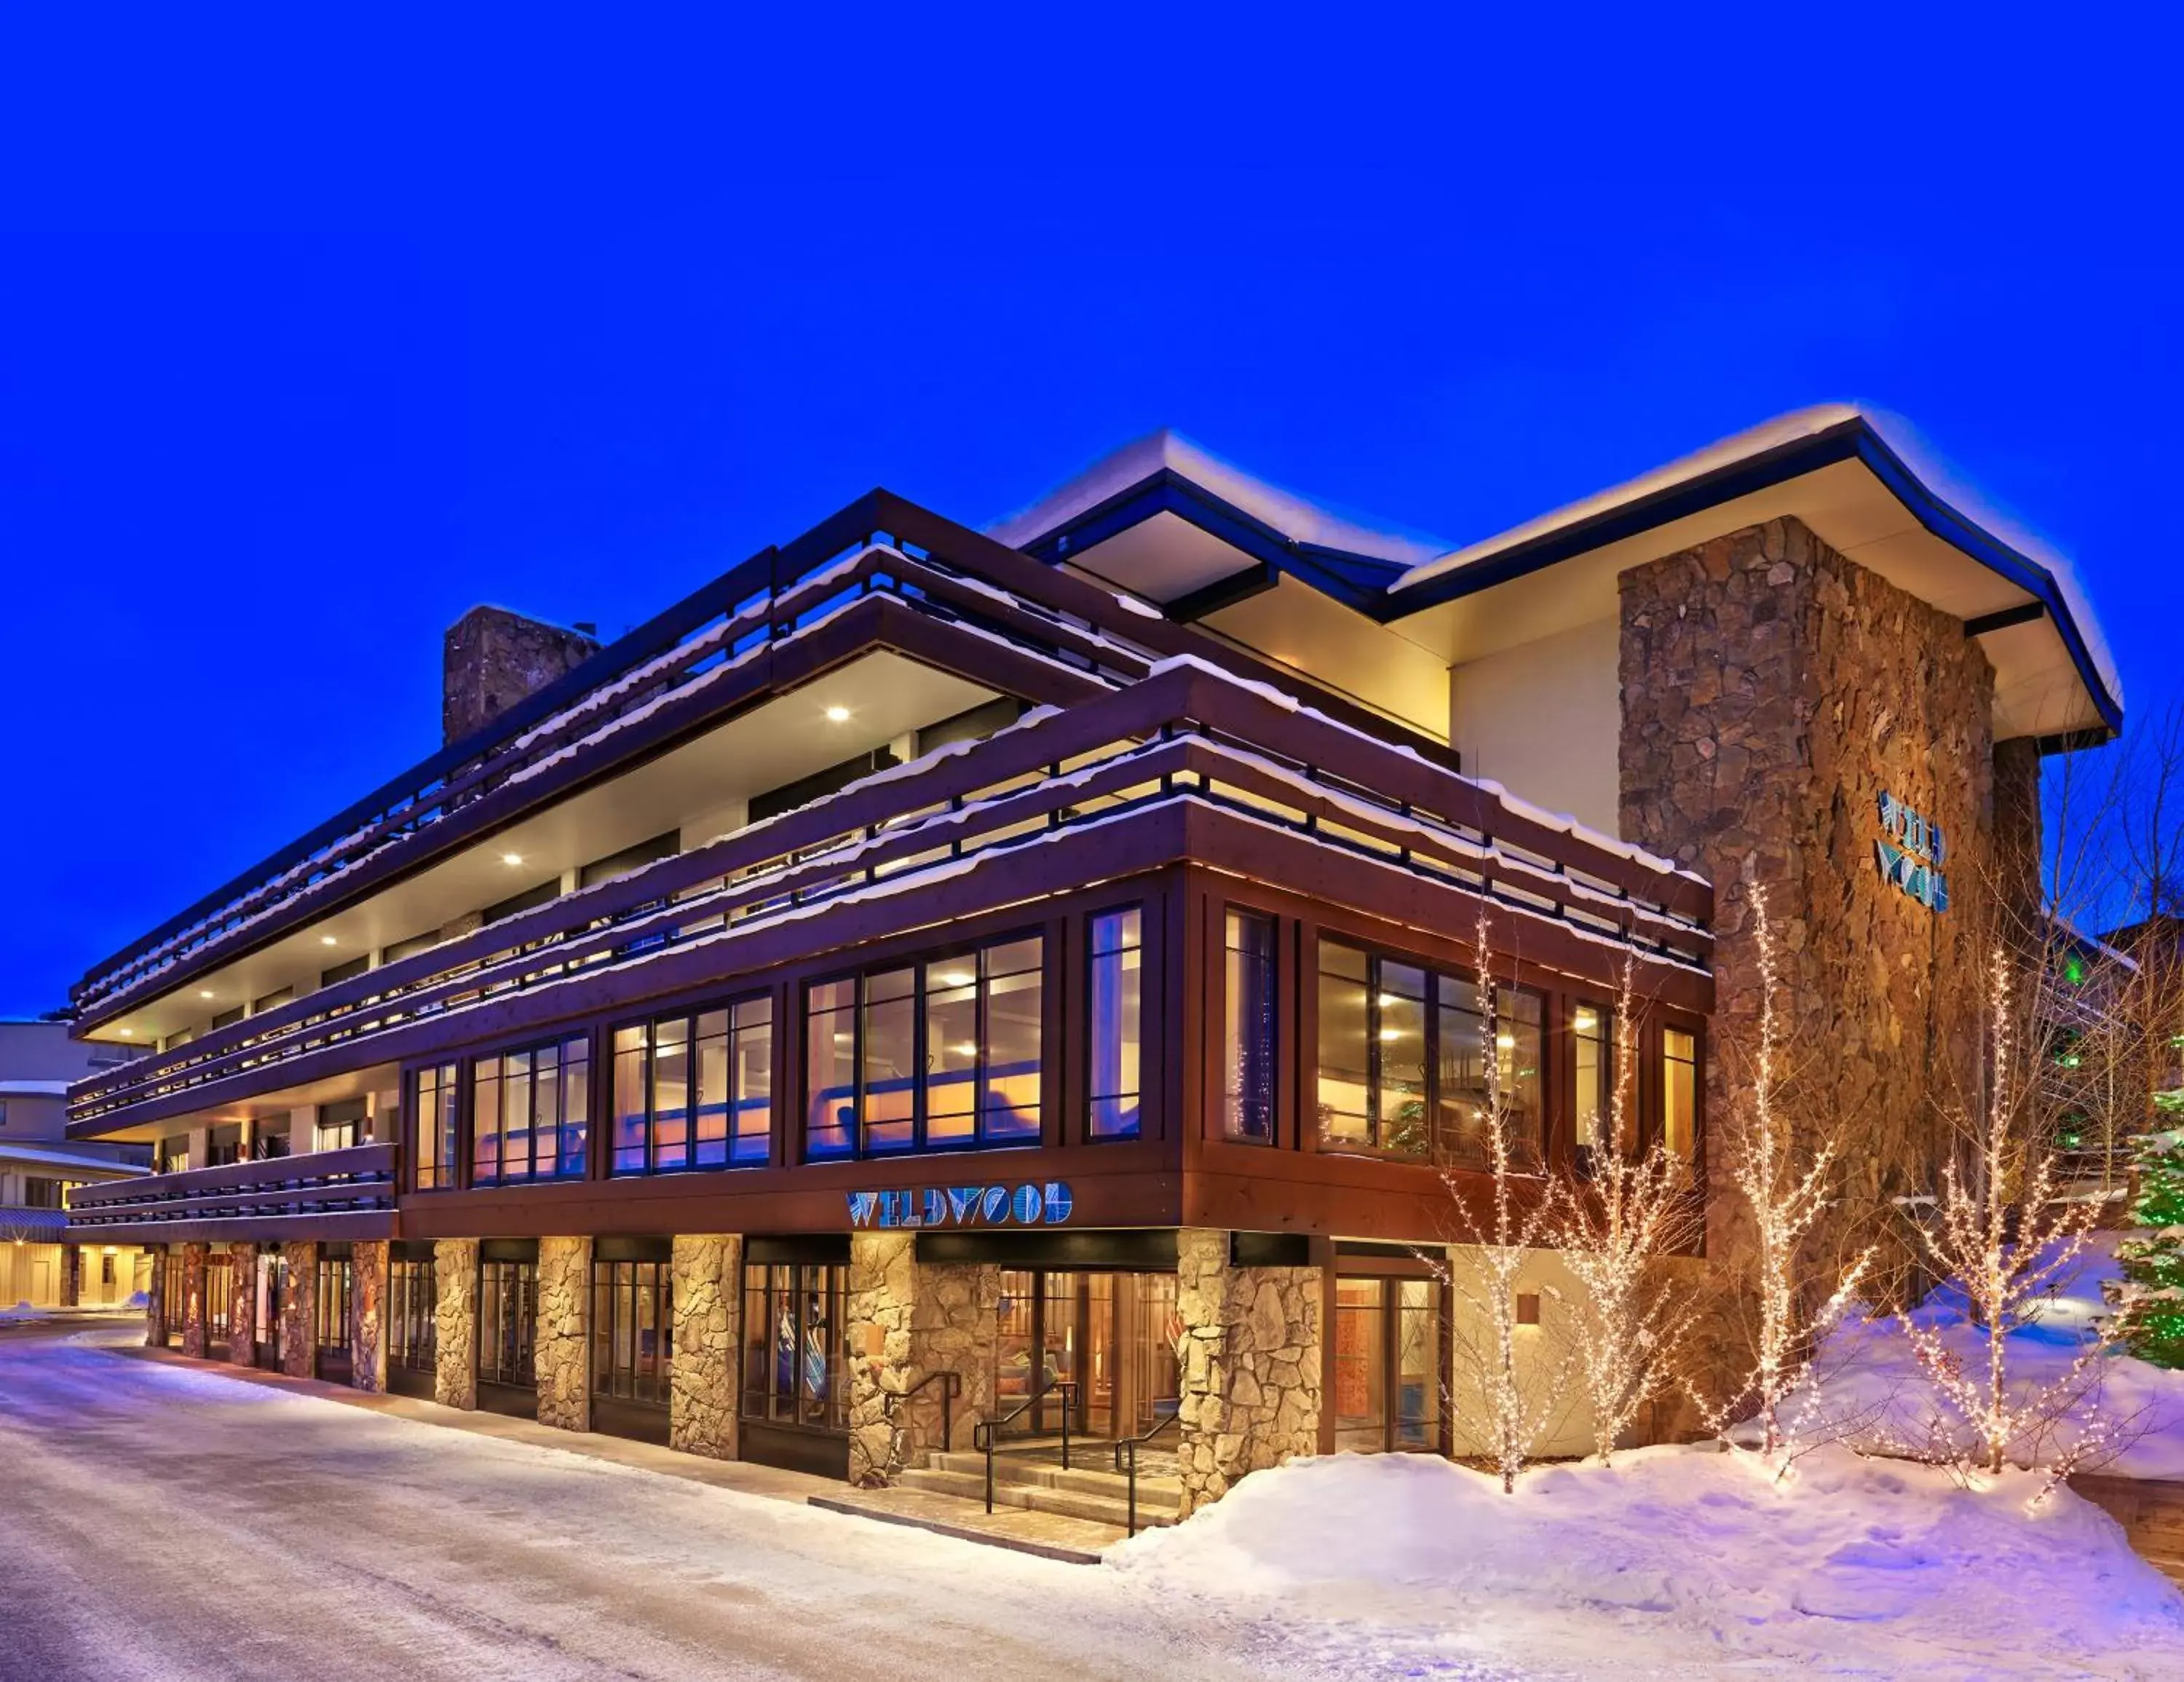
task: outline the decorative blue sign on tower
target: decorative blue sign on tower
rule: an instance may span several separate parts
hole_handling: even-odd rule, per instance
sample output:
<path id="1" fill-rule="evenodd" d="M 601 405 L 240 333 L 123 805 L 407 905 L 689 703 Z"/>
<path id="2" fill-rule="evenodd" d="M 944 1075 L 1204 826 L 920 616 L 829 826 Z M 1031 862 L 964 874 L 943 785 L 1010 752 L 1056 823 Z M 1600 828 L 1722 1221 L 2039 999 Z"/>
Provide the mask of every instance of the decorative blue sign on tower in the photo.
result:
<path id="1" fill-rule="evenodd" d="M 1875 842 L 1876 860 L 1883 879 L 1936 913 L 1946 911 L 1948 903 L 1946 876 L 1941 867 L 1947 855 L 1944 831 L 1885 790 L 1878 797 L 1879 816 L 1883 836 Z"/>

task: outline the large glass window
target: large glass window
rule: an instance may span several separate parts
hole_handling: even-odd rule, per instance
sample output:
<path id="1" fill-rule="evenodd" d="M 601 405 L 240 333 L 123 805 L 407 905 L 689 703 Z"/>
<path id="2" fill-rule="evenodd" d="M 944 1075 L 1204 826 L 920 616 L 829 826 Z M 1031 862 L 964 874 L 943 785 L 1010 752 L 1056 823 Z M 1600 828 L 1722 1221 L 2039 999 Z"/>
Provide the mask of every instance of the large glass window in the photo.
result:
<path id="1" fill-rule="evenodd" d="M 1275 1108 L 1276 955 L 1273 919 L 1255 914 L 1230 911 L 1226 918 L 1225 1003 L 1223 1126 L 1225 1136 L 1235 1139 L 1270 1143 L 1273 1139 Z"/>
<path id="2" fill-rule="evenodd" d="M 481 1262 L 478 1306 L 478 1378 L 484 1382 L 524 1388 L 535 1387 L 537 1265 L 532 1261 L 492 1260 Z"/>
<path id="3" fill-rule="evenodd" d="M 772 1022 L 771 998 L 760 996 L 727 1005 L 619 1028 L 614 1037 L 615 1134 L 611 1171 L 617 1175 L 764 1165 L 769 1158 L 772 1118 Z"/>
<path id="4" fill-rule="evenodd" d="M 537 1046 L 480 1057 L 472 1064 L 472 1186 L 484 1186 L 556 1178 L 582 1178 L 586 1173 L 590 1064 L 588 1036 L 578 1035 Z"/>
<path id="5" fill-rule="evenodd" d="M 665 1408 L 669 1405 L 671 1367 L 671 1268 L 660 1262 L 604 1261 L 593 1262 L 593 1390 L 597 1395 Z"/>
<path id="6" fill-rule="evenodd" d="M 454 1188 L 457 1183 L 459 1099 L 458 1071 L 454 1063 L 418 1069 L 412 1078 L 410 1112 L 414 1117 L 415 1188 L 420 1191 Z"/>
<path id="7" fill-rule="evenodd" d="M 806 1154 L 811 1160 L 1037 1142 L 1041 1132 L 1044 1000 L 1043 939 L 1036 936 L 990 944 L 972 953 L 812 985 L 806 1000 Z"/>
<path id="8" fill-rule="evenodd" d="M 1580 1148 L 1591 1149 L 1602 1145 L 1618 1150 L 1628 1149 L 1627 1141 L 1612 1139 L 1613 1062 L 1613 1012 L 1605 1007 L 1577 1001 L 1571 1005 L 1575 1139 Z"/>
<path id="9" fill-rule="evenodd" d="M 421 1373 L 432 1373 L 436 1369 L 437 1323 L 437 1278 L 435 1261 L 429 1258 L 399 1256 L 391 1261 L 389 1269 L 389 1300 L 387 1320 L 387 1361 L 391 1367 Z"/>
<path id="10" fill-rule="evenodd" d="M 1697 1081 L 1696 1035 L 1681 1030 L 1665 1028 L 1663 1036 L 1663 1083 L 1662 1139 L 1666 1152 L 1683 1163 L 1687 1174 L 1694 1158 Z"/>
<path id="11" fill-rule="evenodd" d="M 1337 1449 L 1357 1452 L 1439 1451 L 1446 1373 L 1440 1285 L 1432 1280 L 1344 1278 L 1336 1284 L 1334 1398 Z"/>
<path id="12" fill-rule="evenodd" d="M 849 1362 L 844 1345 L 847 1267 L 838 1264 L 751 1264 L 745 1267 L 743 1413 L 752 1419 L 828 1431 L 846 1430 Z"/>
<path id="13" fill-rule="evenodd" d="M 1094 1139 L 1138 1138 L 1141 1132 L 1142 966 L 1142 910 L 1134 906 L 1094 916 L 1089 921 L 1089 1017 L 1088 1043 L 1089 1133 Z"/>
<path id="14" fill-rule="evenodd" d="M 1475 983 L 1324 939 L 1319 946 L 1317 1110 L 1321 1148 L 1484 1164 L 1488 1016 Z M 1493 1000 L 1493 1033 L 1512 1135 L 1526 1160 L 1545 1143 L 1541 1083 L 1543 999 L 1525 989 L 1497 985 Z"/>

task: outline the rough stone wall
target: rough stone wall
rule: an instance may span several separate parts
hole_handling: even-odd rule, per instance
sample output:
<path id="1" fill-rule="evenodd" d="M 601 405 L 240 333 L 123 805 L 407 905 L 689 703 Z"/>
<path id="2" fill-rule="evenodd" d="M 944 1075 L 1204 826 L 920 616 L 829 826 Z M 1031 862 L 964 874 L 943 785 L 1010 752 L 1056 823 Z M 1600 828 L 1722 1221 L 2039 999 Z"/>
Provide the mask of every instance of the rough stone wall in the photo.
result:
<path id="1" fill-rule="evenodd" d="M 59 1285 L 59 1306 L 75 1307 L 80 1305 L 83 1260 L 81 1247 L 74 1245 L 64 1245 L 60 1248 L 61 1277 Z"/>
<path id="2" fill-rule="evenodd" d="M 145 1343 L 148 1347 L 162 1347 L 165 1342 L 170 1306 L 165 1301 L 166 1245 L 150 1247 L 152 1263 L 147 1294 Z"/>
<path id="3" fill-rule="evenodd" d="M 948 1414 L 944 1414 L 940 1394 L 945 1381 L 928 1386 L 902 1412 L 908 1454 L 969 1446 L 976 1421 L 994 1417 L 999 1334 L 1000 1267 L 979 1265 L 919 1265 L 916 1269 L 911 1326 L 911 1368 L 905 1384 L 918 1383 L 930 1372 L 953 1372 L 960 1376 L 961 1388 Z M 942 1441 L 944 1417 L 950 1421 L 954 1441 Z"/>
<path id="4" fill-rule="evenodd" d="M 544 623 L 497 607 L 482 605 L 472 608 L 447 630 L 443 641 L 443 743 L 452 743 L 476 730 L 508 708 L 565 675 L 600 648 L 596 638 L 571 629 Z"/>
<path id="5" fill-rule="evenodd" d="M 738 1289 L 743 1238 L 733 1234 L 683 1234 L 673 1238 L 671 1262 L 671 1357 L 669 1446 L 682 1451 L 728 1461 L 738 1456 L 738 1391 L 741 1331 L 741 1303 Z"/>
<path id="6" fill-rule="evenodd" d="M 590 1347 L 589 1323 L 593 1244 L 588 1237 L 549 1237 L 539 1239 L 535 1357 L 538 1423 L 574 1431 L 590 1429 Z"/>
<path id="7" fill-rule="evenodd" d="M 385 1312 L 389 1277 L 390 1245 L 384 1240 L 359 1241 L 352 1245 L 349 1332 L 351 1355 L 350 1386 L 360 1391 L 376 1395 L 386 1388 L 387 1346 Z"/>
<path id="8" fill-rule="evenodd" d="M 278 1351 L 281 1369 L 291 1376 L 307 1378 L 315 1376 L 315 1314 L 318 1246 L 315 1242 L 287 1242 L 281 1247 L 287 1274 L 278 1327 Z"/>
<path id="9" fill-rule="evenodd" d="M 1245 1474 L 1318 1450 L 1321 1406 L 1323 1276 L 1320 1269 L 1237 1267 L 1230 1262 L 1230 1234 L 1222 1230 L 1185 1228 L 1178 1235 L 1178 1316 L 1184 1325 L 1178 1447 L 1184 1515 L 1215 1501 Z"/>
<path id="10" fill-rule="evenodd" d="M 205 1296 L 209 1246 L 199 1242 L 183 1245 L 183 1295 L 181 1345 L 183 1355 L 198 1359 L 207 1358 L 209 1317 Z"/>
<path id="11" fill-rule="evenodd" d="M 914 1232 L 853 1232 L 851 1240 L 845 1331 L 850 1371 L 849 1415 L 849 1474 L 851 1484 L 864 1488 L 884 1484 L 891 1475 L 893 1425 L 888 1416 L 889 1394 L 900 1395 L 916 1380 L 911 1368 L 911 1328 L 915 1312 L 917 1268 Z"/>
<path id="12" fill-rule="evenodd" d="M 1840 1220 L 1822 1246 L 1893 1231 L 1887 1198 L 1930 1189 L 1938 1139 L 1936 1102 L 1970 1090 L 1975 1073 L 1977 957 L 1989 920 L 1995 820 L 1991 668 L 1962 625 L 1834 552 L 1796 520 L 1782 518 L 1628 571 L 1621 576 L 1622 836 L 1709 877 L 1717 893 L 1716 1010 L 1708 1049 L 1707 1125 L 1717 1139 L 1743 1085 L 1738 1047 L 1754 1040 L 1761 1004 L 1749 889 L 1763 883 L 1782 962 L 1777 1006 L 1802 1066 L 1793 1111 L 1808 1131 L 1829 1130 L 1841 1142 Z M 1883 879 L 1876 864 L 1877 798 L 1886 789 L 1946 829 L 1950 908 L 1937 915 Z M 1730 1199 L 1710 1200 L 1709 1254 L 1735 1253 L 1739 1216 Z"/>
<path id="13" fill-rule="evenodd" d="M 1997 743 L 1994 751 L 1994 832 L 1992 845 L 1997 897 L 2020 939 L 2033 943 L 2041 935 L 2042 839 L 2041 796 L 2042 761 L 2037 738 L 2023 737 Z"/>
<path id="14" fill-rule="evenodd" d="M 435 1400 L 443 1405 L 464 1409 L 476 1408 L 476 1353 L 479 1247 L 476 1239 L 441 1239 L 435 1244 L 436 1315 Z"/>
<path id="15" fill-rule="evenodd" d="M 254 1245 L 230 1245 L 233 1291 L 229 1321 L 229 1362 L 245 1367 L 256 1364 L 256 1332 L 255 1319 L 258 1255 Z"/>

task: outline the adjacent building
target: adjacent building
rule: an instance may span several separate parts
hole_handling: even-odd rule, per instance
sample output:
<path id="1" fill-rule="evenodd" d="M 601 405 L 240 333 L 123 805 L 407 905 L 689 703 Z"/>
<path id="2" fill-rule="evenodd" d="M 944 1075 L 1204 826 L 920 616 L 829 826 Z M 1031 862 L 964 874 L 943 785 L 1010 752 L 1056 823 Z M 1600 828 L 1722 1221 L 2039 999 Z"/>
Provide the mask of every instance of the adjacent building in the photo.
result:
<path id="1" fill-rule="evenodd" d="M 74 989 L 81 1037 L 148 1054 L 71 1087 L 70 1137 L 148 1146 L 160 1172 L 75 1197 L 81 1238 L 158 1249 L 149 1335 L 187 1351 L 873 1481 L 961 1477 L 948 1451 L 1072 1432 L 1171 1456 L 1184 1508 L 1290 1455 L 1341 1448 L 1460 1452 L 1468 1443 L 1449 1350 L 1463 1329 L 1435 1269 L 1484 1184 L 1479 1112 L 1498 1083 L 1536 1170 L 1571 1168 L 1616 1083 L 1706 1198 L 1709 1114 L 1727 1099 L 1724 1046 L 1757 1012 L 1748 889 L 1769 888 L 1801 1033 L 1826 1037 L 1828 1095 L 1856 1125 L 1854 1196 L 1923 1189 L 1932 1163 L 1919 1094 L 1975 1055 L 1975 930 L 1997 908 L 2036 915 L 2040 758 L 2113 733 L 2120 706 L 2089 611 L 2058 568 L 1947 500 L 1864 414 L 1808 410 L 1468 549 L 1346 521 L 1158 434 L 983 533 L 882 491 L 739 565 L 614 643 L 484 609 L 449 633 L 444 747 L 92 969 Z"/>
<path id="2" fill-rule="evenodd" d="M 133 1244 L 78 1245 L 68 1230 L 65 1210 L 78 1188 L 133 1178 L 145 1172 L 149 1152 L 136 1145 L 69 1139 L 66 1130 L 66 1096 L 70 1081 L 120 1065 L 133 1051 L 75 1041 L 64 1023 L 51 1020 L 0 1020 L 0 1311 L 124 1306 L 149 1286 L 153 1253 Z"/>

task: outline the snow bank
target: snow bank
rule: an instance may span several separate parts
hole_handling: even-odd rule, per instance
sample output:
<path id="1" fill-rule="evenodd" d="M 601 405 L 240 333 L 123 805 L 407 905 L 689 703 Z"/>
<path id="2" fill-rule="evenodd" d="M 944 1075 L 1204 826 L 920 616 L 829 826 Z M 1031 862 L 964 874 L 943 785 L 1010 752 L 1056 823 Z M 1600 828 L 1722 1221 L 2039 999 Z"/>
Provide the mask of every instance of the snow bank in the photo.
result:
<path id="1" fill-rule="evenodd" d="M 1830 1335 L 1816 1363 L 1818 1394 L 1791 1401 L 1791 1414 L 1810 1403 L 1811 1435 L 1839 1438 L 1869 1452 L 1925 1441 L 1936 1418 L 1948 1416 L 1957 1446 L 1969 1448 L 1973 1434 L 1937 1401 L 1900 1328 L 1892 1318 L 1850 1316 Z M 2103 1364 L 2098 1412 L 2116 1445 L 2097 1454 L 2085 1469 L 2145 1479 L 2184 1479 L 2184 1371 L 2168 1371 L 2119 1352 Z M 2007 1368 L 2014 1391 L 2028 1397 L 2063 1378 L 2109 1311 L 2100 1287 L 2120 1276 L 2112 1252 L 2116 1234 L 2095 1234 L 2082 1264 L 2039 1309 L 2036 1317 L 2005 1336 Z M 1988 1339 L 1965 1319 L 1965 1300 L 1959 1287 L 1945 1283 L 1911 1312 L 1914 1322 L 1936 1330 L 1948 1352 L 1971 1370 L 1984 1371 Z M 2044 1456 L 2075 1440 L 2075 1430 L 2065 1430 L 2053 1444 L 2021 1445 L 2017 1457 Z"/>
<path id="2" fill-rule="evenodd" d="M 1528 1474 L 1511 1497 L 1491 1479 L 1433 1457 L 1334 1456 L 1252 1474 L 1220 1502 L 1172 1530 L 1148 1532 L 1109 1551 L 1112 1566 L 1157 1593 L 1220 1600 L 1256 1593 L 1305 1618 L 1346 1618 L 1374 1649 L 1568 1665 L 1582 1674 L 1686 1674 L 1694 1666 L 1884 1674 L 2184 1676 L 2184 1596 L 2131 1551 L 2113 1520 L 2066 1490 L 2028 1512 L 2037 1478 L 2014 1472 L 1979 1490 L 1959 1489 L 1940 1470 L 1825 1449 L 1808 1456 L 1780 1484 L 1756 1457 L 1699 1447 L 1639 1450 L 1614 1465 L 1553 1466 Z"/>

